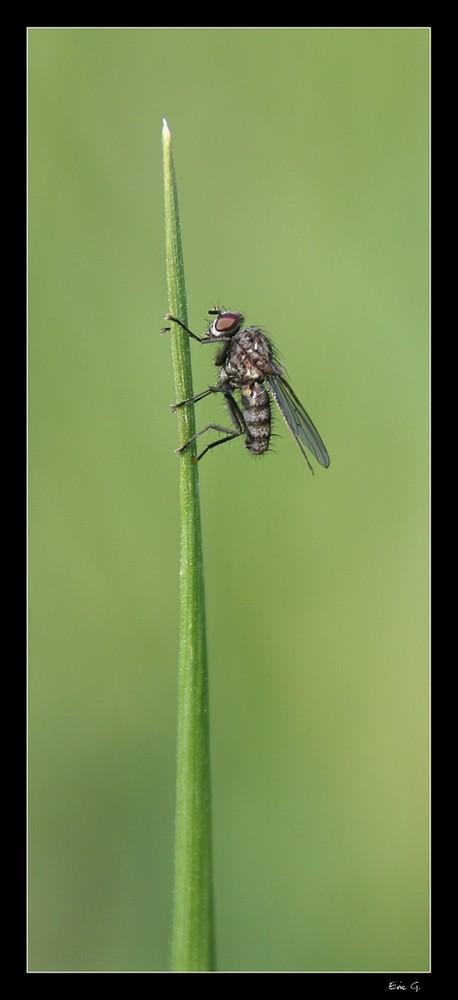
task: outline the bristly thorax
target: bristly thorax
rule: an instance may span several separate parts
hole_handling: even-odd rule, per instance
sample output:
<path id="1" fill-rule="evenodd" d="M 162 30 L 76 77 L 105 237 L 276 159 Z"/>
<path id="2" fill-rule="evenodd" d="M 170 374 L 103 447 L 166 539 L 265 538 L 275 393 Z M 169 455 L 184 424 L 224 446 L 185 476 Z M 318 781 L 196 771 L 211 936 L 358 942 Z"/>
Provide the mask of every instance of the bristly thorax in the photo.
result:
<path id="1" fill-rule="evenodd" d="M 262 380 L 277 367 L 273 361 L 273 353 L 270 341 L 262 331 L 255 327 L 249 327 L 236 333 L 232 338 L 225 353 L 224 361 L 216 359 L 217 364 L 223 363 L 225 372 L 234 388 L 240 388 L 249 381 Z"/>

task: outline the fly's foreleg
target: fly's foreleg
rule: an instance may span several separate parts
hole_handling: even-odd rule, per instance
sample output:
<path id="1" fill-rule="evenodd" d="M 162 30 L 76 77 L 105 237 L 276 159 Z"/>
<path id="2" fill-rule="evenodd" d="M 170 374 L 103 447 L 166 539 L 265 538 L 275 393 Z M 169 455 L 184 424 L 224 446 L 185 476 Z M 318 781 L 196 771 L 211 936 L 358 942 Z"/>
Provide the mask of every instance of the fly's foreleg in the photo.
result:
<path id="1" fill-rule="evenodd" d="M 191 331 L 178 319 L 169 314 L 167 314 L 165 318 L 167 320 L 175 323 L 179 326 L 192 338 L 198 341 L 198 342 L 202 342 L 202 338 L 198 336 Z M 169 331 L 170 328 L 163 328 L 162 333 L 170 332 Z"/>
<path id="2" fill-rule="evenodd" d="M 165 319 L 178 325 L 183 330 L 193 339 L 202 344 L 214 343 L 230 339 L 230 337 L 218 336 L 208 334 L 202 337 L 195 334 L 179 319 L 167 313 Z M 164 334 L 170 331 L 170 327 L 165 327 L 160 332 Z"/>

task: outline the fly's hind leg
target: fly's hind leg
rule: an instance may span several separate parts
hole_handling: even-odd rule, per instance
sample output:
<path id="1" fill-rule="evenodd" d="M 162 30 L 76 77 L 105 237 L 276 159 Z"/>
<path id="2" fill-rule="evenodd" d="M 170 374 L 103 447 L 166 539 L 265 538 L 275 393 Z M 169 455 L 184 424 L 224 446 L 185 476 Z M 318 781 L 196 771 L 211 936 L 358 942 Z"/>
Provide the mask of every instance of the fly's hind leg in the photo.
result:
<path id="1" fill-rule="evenodd" d="M 234 428 L 227 428 L 215 423 L 210 423 L 190 438 L 177 450 L 177 454 L 183 454 L 194 441 L 209 430 L 214 430 L 227 435 L 223 438 L 211 442 L 196 458 L 197 462 L 211 449 L 236 438 L 246 433 L 246 429 L 242 413 L 236 402 L 229 394 L 225 394 L 225 399 L 233 421 Z M 210 389 L 196 397 L 199 399 L 212 392 L 224 390 L 218 389 Z"/>
<path id="2" fill-rule="evenodd" d="M 233 430 L 214 423 L 210 423 L 205 427 L 187 440 L 180 448 L 176 449 L 176 454 L 183 454 L 195 440 L 210 430 L 214 430 L 218 432 L 226 434 L 226 437 L 216 440 L 207 446 L 196 458 L 198 462 L 208 450 L 214 447 L 222 444 L 239 436 L 242 432 L 237 430 Z"/>

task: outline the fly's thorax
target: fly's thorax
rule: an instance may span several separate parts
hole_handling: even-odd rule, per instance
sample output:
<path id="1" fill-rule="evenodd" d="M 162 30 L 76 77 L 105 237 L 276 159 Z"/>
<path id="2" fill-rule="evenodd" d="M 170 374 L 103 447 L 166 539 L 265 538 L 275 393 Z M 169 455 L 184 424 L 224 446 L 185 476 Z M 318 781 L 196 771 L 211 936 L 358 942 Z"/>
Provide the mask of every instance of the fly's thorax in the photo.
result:
<path id="1" fill-rule="evenodd" d="M 265 334 L 257 328 L 250 327 L 239 331 L 233 337 L 227 347 L 227 352 L 223 362 L 225 369 L 236 385 L 241 386 L 245 383 L 263 379 L 270 370 L 273 355 L 271 343 Z"/>

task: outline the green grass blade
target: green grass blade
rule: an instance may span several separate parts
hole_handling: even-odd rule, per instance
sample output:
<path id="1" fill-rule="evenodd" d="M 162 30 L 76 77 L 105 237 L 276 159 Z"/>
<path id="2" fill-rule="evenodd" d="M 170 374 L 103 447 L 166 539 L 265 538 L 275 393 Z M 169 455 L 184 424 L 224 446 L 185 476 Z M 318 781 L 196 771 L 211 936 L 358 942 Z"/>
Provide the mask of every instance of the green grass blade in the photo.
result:
<path id="1" fill-rule="evenodd" d="M 172 944 L 172 971 L 211 971 L 214 967 L 214 943 L 212 873 L 208 687 L 203 564 L 198 475 L 194 444 L 179 458 L 180 496 L 180 638 L 179 652 L 175 875 Z M 164 119 L 162 134 L 164 175 L 167 286 L 170 313 L 187 324 L 186 298 L 177 191 L 170 131 Z M 193 395 L 189 336 L 176 325 L 172 323 L 171 338 L 176 400 L 187 399 Z M 194 404 L 189 404 L 177 411 L 180 446 L 195 433 Z"/>

